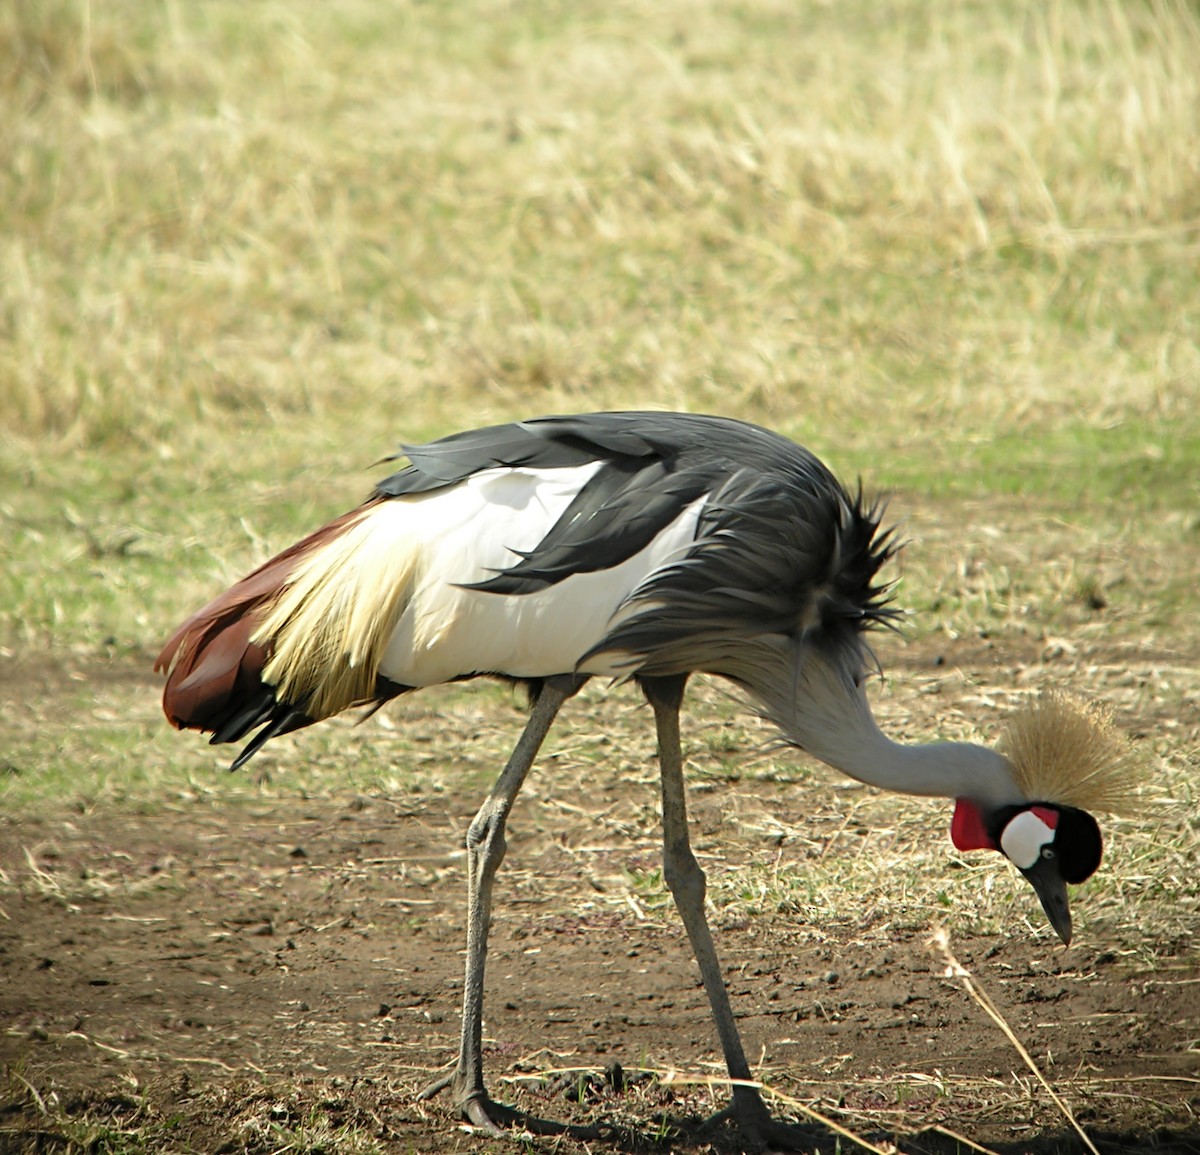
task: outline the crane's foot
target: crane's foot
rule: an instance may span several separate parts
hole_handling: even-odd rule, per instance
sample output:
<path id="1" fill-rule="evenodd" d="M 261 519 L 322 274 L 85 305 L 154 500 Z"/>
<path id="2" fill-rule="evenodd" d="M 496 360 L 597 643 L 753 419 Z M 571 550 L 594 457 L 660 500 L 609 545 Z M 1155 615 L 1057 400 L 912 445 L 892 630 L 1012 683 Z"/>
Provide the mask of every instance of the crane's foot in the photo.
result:
<path id="1" fill-rule="evenodd" d="M 458 1079 L 458 1069 L 453 1069 L 445 1075 L 435 1080 L 416 1094 L 416 1101 L 426 1101 L 433 1098 L 443 1091 L 453 1086 Z"/>
<path id="2" fill-rule="evenodd" d="M 757 1091 L 752 1088 L 735 1087 L 734 1097 L 729 1106 L 712 1116 L 703 1123 L 701 1131 L 706 1132 L 724 1123 L 731 1123 L 739 1131 L 743 1152 L 780 1151 L 814 1151 L 820 1136 L 805 1128 L 776 1119 L 770 1112 Z"/>
<path id="3" fill-rule="evenodd" d="M 578 1139 L 599 1139 L 603 1133 L 599 1127 L 569 1124 L 540 1118 L 494 1101 L 482 1087 L 468 1087 L 456 1068 L 418 1092 L 417 1101 L 430 1100 L 445 1089 L 452 1092 L 455 1107 L 463 1119 L 491 1137 L 506 1137 L 512 1129 L 543 1136 L 567 1136 Z"/>

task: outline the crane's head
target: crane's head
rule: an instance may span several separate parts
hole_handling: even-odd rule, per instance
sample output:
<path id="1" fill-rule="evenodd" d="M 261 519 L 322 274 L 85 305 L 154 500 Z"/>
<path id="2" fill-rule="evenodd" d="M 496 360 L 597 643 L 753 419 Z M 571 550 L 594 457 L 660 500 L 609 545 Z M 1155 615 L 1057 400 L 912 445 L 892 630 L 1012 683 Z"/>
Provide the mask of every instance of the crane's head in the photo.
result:
<path id="1" fill-rule="evenodd" d="M 1089 811 L 1128 812 L 1135 808 L 1141 767 L 1127 738 L 1114 726 L 1105 710 L 1064 694 L 1051 691 L 1013 715 L 996 748 L 1007 760 L 1019 791 L 1030 801 L 988 808 L 969 798 L 958 798 L 951 833 L 958 850 L 993 849 L 1002 852 L 1031 883 L 1055 932 L 1068 945 L 1072 934 L 1067 884 L 1078 884 L 1092 875 L 1101 863 L 1102 839 L 1098 824 Z"/>
<path id="2" fill-rule="evenodd" d="M 1017 867 L 1033 887 L 1054 930 L 1066 945 L 1071 940 L 1071 917 L 1066 885 L 1082 883 L 1096 871 L 1102 858 L 1102 840 L 1097 821 L 1085 810 L 1046 802 L 1006 807 L 987 813 L 970 799 L 958 799 L 952 824 L 952 840 L 959 850 L 992 849 L 1000 851 Z"/>

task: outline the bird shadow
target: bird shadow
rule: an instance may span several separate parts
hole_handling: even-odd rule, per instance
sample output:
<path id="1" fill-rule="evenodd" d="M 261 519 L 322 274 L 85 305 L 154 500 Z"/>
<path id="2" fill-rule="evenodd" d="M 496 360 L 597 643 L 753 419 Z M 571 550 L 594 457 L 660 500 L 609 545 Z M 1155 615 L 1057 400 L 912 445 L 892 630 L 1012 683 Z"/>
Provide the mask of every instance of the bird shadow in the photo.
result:
<path id="1" fill-rule="evenodd" d="M 603 1145 L 605 1149 L 625 1155 L 649 1155 L 653 1152 L 698 1150 L 710 1155 L 739 1155 L 763 1149 L 746 1143 L 735 1125 L 692 1114 L 664 1112 L 647 1117 L 618 1119 L 609 1116 L 588 1124 L 564 1123 L 521 1111 L 513 1111 L 513 1126 L 534 1136 L 564 1138 Z M 1111 1131 L 1089 1130 L 1089 1138 L 1100 1155 L 1142 1155 L 1150 1150 L 1156 1155 L 1200 1155 L 1200 1122 L 1183 1128 L 1158 1127 L 1141 1130 Z M 991 1134 L 979 1149 L 994 1155 L 1089 1155 L 1089 1149 L 1073 1130 L 1062 1129 L 1008 1140 Z M 856 1136 L 867 1143 L 903 1155 L 963 1155 L 963 1138 L 936 1127 L 901 1136 L 882 1129 Z M 777 1119 L 789 1129 L 788 1145 L 768 1144 L 767 1151 L 801 1150 L 809 1155 L 830 1155 L 847 1150 L 847 1135 L 817 1122 L 786 1120 L 782 1113 Z"/>
<path id="2" fill-rule="evenodd" d="M 647 1155 L 651 1152 L 701 1150 L 707 1155 L 739 1155 L 744 1152 L 761 1151 L 763 1147 L 746 1143 L 735 1123 L 710 1115 L 663 1111 L 656 1114 L 616 1116 L 616 1101 L 610 1099 L 600 1110 L 603 1114 L 592 1123 L 567 1123 L 508 1106 L 505 1107 L 506 1122 L 515 1132 L 538 1138 L 557 1137 L 602 1144 L 606 1150 L 631 1155 Z M 769 1150 L 793 1150 L 817 1154 L 843 1149 L 845 1137 L 818 1123 L 790 1121 L 780 1116 L 775 1120 L 788 1130 L 788 1145 L 768 1144 Z"/>

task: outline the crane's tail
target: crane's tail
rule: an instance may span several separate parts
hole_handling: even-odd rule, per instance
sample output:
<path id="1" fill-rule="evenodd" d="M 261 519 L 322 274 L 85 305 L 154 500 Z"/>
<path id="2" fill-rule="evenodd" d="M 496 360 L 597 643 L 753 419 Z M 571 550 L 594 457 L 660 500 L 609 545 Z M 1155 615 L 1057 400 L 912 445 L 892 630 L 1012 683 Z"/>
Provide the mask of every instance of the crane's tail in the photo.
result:
<path id="1" fill-rule="evenodd" d="M 263 726 L 233 766 L 242 765 L 268 739 L 305 726 L 356 703 L 377 701 L 400 691 L 401 687 L 379 688 L 378 663 L 410 587 L 416 557 L 404 535 L 384 531 L 381 549 L 376 515 L 390 504 L 374 499 L 331 522 L 262 565 L 189 618 L 174 633 L 158 657 L 154 669 L 167 674 L 162 707 L 172 726 L 212 733 L 212 743 L 232 742 Z"/>

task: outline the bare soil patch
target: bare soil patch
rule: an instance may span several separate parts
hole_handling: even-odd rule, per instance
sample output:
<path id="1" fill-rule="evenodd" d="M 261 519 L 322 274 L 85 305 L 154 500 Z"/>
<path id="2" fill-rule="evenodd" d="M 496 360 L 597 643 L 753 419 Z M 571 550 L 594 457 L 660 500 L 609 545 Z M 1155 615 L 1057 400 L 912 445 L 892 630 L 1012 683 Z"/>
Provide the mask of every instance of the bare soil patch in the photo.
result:
<path id="1" fill-rule="evenodd" d="M 445 1102 L 417 1105 L 413 1095 L 455 1053 L 464 925 L 461 837 L 479 799 L 475 789 L 388 798 L 360 795 L 204 802 L 142 814 L 130 809 L 0 820 L 0 1058 L 8 1074 L 0 1109 L 0 1151 L 122 1150 L 112 1136 L 136 1135 L 144 1149 L 203 1151 L 356 1150 L 372 1139 L 401 1152 L 479 1151 L 483 1140 L 460 1129 Z M 719 1055 L 689 945 L 659 888 L 628 885 L 654 868 L 658 850 L 651 827 L 611 825 L 654 805 L 652 768 L 630 781 L 615 774 L 594 792 L 532 788 L 513 816 L 489 959 L 486 1035 L 492 1092 L 537 1116 L 602 1124 L 606 1141 L 536 1140 L 553 1151 L 728 1149 L 728 1136 L 695 1135 L 688 1124 L 722 1104 Z M 955 1134 L 996 1151 L 1045 1153 L 1083 1150 L 1009 1046 L 927 946 L 927 929 L 863 906 L 817 928 L 784 908 L 764 916 L 734 903 L 712 915 L 746 1046 L 771 1090 L 810 1105 L 861 1135 L 911 1153 L 971 1150 Z M 1015 925 L 1010 935 L 957 936 L 954 946 L 1105 1152 L 1200 1152 L 1200 967 L 1190 940 L 1156 943 L 1156 959 L 1084 938 L 1065 951 Z M 769 811 L 784 829 L 805 824 L 812 797 L 789 782 L 749 778 L 693 794 L 695 838 L 707 868 L 737 871 L 801 851 L 786 839 L 771 847 L 737 815 Z M 838 1137 L 815 1127 L 812 1149 L 834 1152 Z M 616 1060 L 628 1077 L 623 1087 L 601 1076 Z"/>

